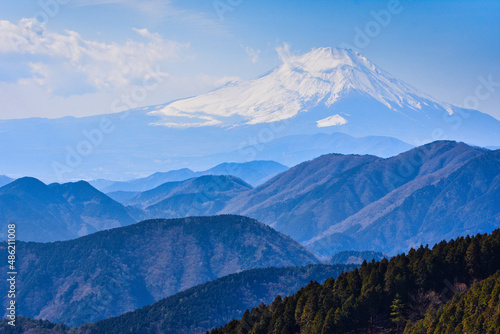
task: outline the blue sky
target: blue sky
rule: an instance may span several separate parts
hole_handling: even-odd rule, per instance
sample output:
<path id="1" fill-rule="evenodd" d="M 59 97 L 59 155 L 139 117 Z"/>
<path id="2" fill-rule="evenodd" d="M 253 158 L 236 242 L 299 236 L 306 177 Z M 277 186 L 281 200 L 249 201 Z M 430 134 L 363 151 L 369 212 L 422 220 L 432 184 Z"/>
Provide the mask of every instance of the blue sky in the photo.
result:
<path id="1" fill-rule="evenodd" d="M 19 0 L 1 2 L 0 10 L 0 118 L 81 116 L 113 112 L 112 101 L 144 84 L 144 79 L 154 74 L 162 80 L 136 102 L 140 105 L 158 104 L 208 91 L 232 80 L 249 79 L 262 75 L 281 63 L 275 49 L 287 43 L 295 54 L 304 53 L 316 47 L 334 47 L 351 46 L 390 73 L 434 97 L 459 106 L 474 102 L 479 110 L 500 118 L 500 1 L 339 1 L 179 0 L 47 0 L 35 1 Z"/>

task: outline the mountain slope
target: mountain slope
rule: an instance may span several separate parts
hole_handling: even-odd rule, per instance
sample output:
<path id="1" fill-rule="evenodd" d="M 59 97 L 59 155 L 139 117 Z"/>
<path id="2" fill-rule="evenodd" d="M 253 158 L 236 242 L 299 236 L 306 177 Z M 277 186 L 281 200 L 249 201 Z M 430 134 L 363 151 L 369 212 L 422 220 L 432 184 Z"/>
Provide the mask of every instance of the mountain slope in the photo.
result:
<path id="1" fill-rule="evenodd" d="M 320 248 L 322 243 L 329 234 L 338 233 L 346 234 L 350 239 L 356 240 L 357 248 L 364 247 L 368 244 L 375 249 L 391 253 L 395 253 L 420 244 L 433 243 L 461 235 L 475 233 L 490 232 L 500 226 L 500 150 L 486 153 L 472 159 L 452 173 L 431 183 L 427 182 L 405 194 L 397 204 L 389 207 L 382 212 L 378 206 L 366 207 L 364 211 L 331 228 L 323 239 L 316 240 L 314 244 L 308 246 L 312 249 Z"/>
<path id="2" fill-rule="evenodd" d="M 17 283 L 18 291 L 17 302 L 23 306 L 18 315 L 48 319 L 57 322 L 63 321 L 72 326 L 119 315 L 136 309 L 193 286 L 230 274 L 248 269 L 268 267 L 299 266 L 319 262 L 310 252 L 293 240 L 252 219 L 236 216 L 216 216 L 166 220 L 151 220 L 125 227 L 100 232 L 70 241 L 41 244 L 17 242 L 19 256 L 17 264 L 20 274 Z M 0 290 L 5 302 L 7 294 L 6 286 L 1 286 Z M 2 252 L 6 252 L 6 243 L 1 243 Z M 1 270 L 7 270 L 3 264 Z"/>
<path id="3" fill-rule="evenodd" d="M 127 204 L 145 208 L 157 203 L 169 197 L 179 194 L 183 194 L 204 193 L 204 192 L 216 194 L 220 192 L 244 191 L 253 188 L 240 179 L 232 176 L 216 176 L 208 175 L 203 177 L 193 178 L 185 181 L 173 182 L 169 182 L 161 185 L 153 189 L 141 193 L 131 199 Z"/>
<path id="4" fill-rule="evenodd" d="M 120 203 L 126 203 L 130 201 L 133 198 L 140 194 L 140 192 L 132 191 L 113 191 L 115 192 L 106 193 L 107 196 Z"/>
<path id="5" fill-rule="evenodd" d="M 246 309 L 254 307 L 262 303 L 270 303 L 276 294 L 290 295 L 311 281 L 323 282 L 330 277 L 336 277 L 341 273 L 356 268 L 352 265 L 338 265 L 334 266 L 316 265 L 311 265 L 304 267 L 270 268 L 250 270 L 228 276 L 194 287 L 136 311 L 81 327 L 77 331 L 83 333 L 131 333 L 130 324 L 134 324 L 138 330 L 131 330 L 135 333 L 155 333 L 202 334 L 216 326 L 219 326 L 237 317 L 241 317 Z"/>
<path id="6" fill-rule="evenodd" d="M 183 181 L 193 177 L 197 174 L 191 170 L 187 168 L 183 168 L 183 169 L 166 172 L 158 172 L 151 175 L 145 178 L 141 178 L 128 181 L 121 181 L 113 182 L 110 184 L 103 184 L 104 186 L 100 190 L 106 193 L 114 192 L 119 191 L 136 191 L 140 192 L 149 190 L 155 188 L 164 183 L 170 182 Z"/>
<path id="7" fill-rule="evenodd" d="M 497 333 L 500 307 L 498 302 L 500 259 L 500 231 L 496 230 L 490 235 L 480 235 L 442 242 L 432 248 L 423 247 L 398 256 L 390 260 L 362 264 L 360 268 L 327 280 L 324 284 L 312 282 L 291 296 L 283 298 L 279 294 L 269 306 L 262 304 L 243 314 L 240 320 L 233 320 L 221 328 L 212 330 L 210 334 L 263 333 L 277 332 L 282 333 L 400 333 L 406 324 L 405 333 L 444 332 Z M 154 327 L 160 313 L 167 320 L 170 314 L 168 307 L 163 314 L 159 305 L 167 306 L 170 302 L 175 306 L 183 304 L 182 297 L 176 300 L 172 297 L 154 305 L 157 313 L 152 313 L 153 305 L 117 318 L 73 329 L 73 333 L 77 334 L 88 328 L 93 329 L 95 333 L 142 333 L 139 324 L 146 323 L 149 333 L 165 332 L 161 326 Z M 20 326 L 41 330 L 42 324 L 46 329 L 46 333 L 67 333 L 67 329 L 46 322 L 37 323 L 29 319 L 20 319 Z M 196 296 L 194 292 L 199 286 L 176 296 L 185 296 L 191 302 Z M 8 333 L 17 333 L 3 321 L 0 325 Z M 222 283 L 228 277 L 206 285 Z M 247 291 L 231 298 L 244 297 Z M 203 293 L 198 300 L 205 300 Z M 184 312 L 176 308 L 177 314 Z"/>
<path id="8" fill-rule="evenodd" d="M 13 181 L 15 180 L 11 178 L 4 175 L 0 175 L 0 187 L 2 187 L 12 182 Z"/>
<path id="9" fill-rule="evenodd" d="M 5 186 L 0 188 L 0 220 L 8 222 L 14 222 L 18 224 L 18 230 L 17 239 L 25 241 L 37 241 L 42 242 L 64 240 L 75 238 L 104 229 L 132 224 L 136 222 L 122 205 L 97 190 L 85 182 L 46 185 L 37 179 L 27 177 L 18 179 Z M 0 236 L 6 236 L 6 225 L 3 224 Z"/>
<path id="10" fill-rule="evenodd" d="M 117 317 L 111 318 L 69 330 L 62 325 L 57 325 L 46 322 L 38 322 L 25 318 L 17 319 L 16 324 L 17 333 L 24 333 L 36 328 L 40 333 L 44 328 L 47 333 L 63 333 L 82 334 L 101 333 L 110 334 L 115 333 L 119 334 L 136 332 L 189 334 L 204 333 L 216 326 L 220 326 L 236 317 L 241 317 L 245 310 L 261 303 L 270 303 L 276 294 L 289 295 L 306 285 L 311 281 L 323 282 L 330 277 L 336 277 L 342 272 L 348 271 L 358 267 L 353 265 L 309 265 L 302 267 L 271 268 L 247 270 L 240 273 L 226 276 L 194 287 L 161 300 L 153 304 Z M 12 331 L 5 322 L 0 321 L 0 331 L 5 330 L 7 334 Z"/>
<path id="11" fill-rule="evenodd" d="M 97 231 L 117 227 L 124 226 L 136 223 L 135 219 L 130 216 L 125 207 L 96 189 L 86 182 L 82 181 L 76 183 L 56 184 L 52 184 L 48 186 L 67 200 L 74 212 L 82 218 L 85 222 L 93 227 Z"/>
<path id="12" fill-rule="evenodd" d="M 18 225 L 17 232 L 17 239 L 22 240 L 32 240 L 45 241 L 64 240 L 76 237 L 89 231 L 95 231 L 91 226 L 86 223 L 74 212 L 65 198 L 37 179 L 31 178 L 20 178 L 5 186 L 0 189 L 0 219 L 5 222 L 13 222 Z M 2 229 L 0 233 L 3 239 L 6 240 L 6 224 L 2 224 Z"/>
<path id="13" fill-rule="evenodd" d="M 143 209 L 146 216 L 150 218 L 176 218 L 201 215 L 212 215 L 218 213 L 230 199 L 253 188 L 238 177 L 219 175 L 207 175 L 180 182 L 176 182 L 166 183 L 154 189 L 139 194 L 125 203 Z"/>
<path id="14" fill-rule="evenodd" d="M 241 179 L 253 186 L 257 186 L 263 183 L 278 174 L 286 171 L 288 167 L 274 161 L 251 161 L 244 163 L 222 163 L 206 171 L 196 173 L 198 174 L 205 175 L 231 175 Z"/>
<path id="15" fill-rule="evenodd" d="M 471 147 L 461 143 L 449 142 L 435 142 L 409 151 L 392 158 L 384 159 L 371 156 L 355 156 L 327 155 L 299 165 L 276 177 L 264 184 L 230 201 L 223 211 L 251 216 L 302 242 L 312 241 L 326 231 L 335 238 L 336 228 L 368 206 L 378 202 L 383 206 L 380 212 L 404 199 L 406 195 L 446 176 L 471 159 L 484 153 L 484 150 Z M 346 244 L 340 246 L 337 241 L 328 240 L 313 249 L 323 256 L 328 256 L 338 251 L 354 249 L 347 235 L 342 238 Z M 371 244 L 364 244 L 365 250 L 372 250 Z M 357 219 L 358 224 L 363 224 L 364 220 Z"/>

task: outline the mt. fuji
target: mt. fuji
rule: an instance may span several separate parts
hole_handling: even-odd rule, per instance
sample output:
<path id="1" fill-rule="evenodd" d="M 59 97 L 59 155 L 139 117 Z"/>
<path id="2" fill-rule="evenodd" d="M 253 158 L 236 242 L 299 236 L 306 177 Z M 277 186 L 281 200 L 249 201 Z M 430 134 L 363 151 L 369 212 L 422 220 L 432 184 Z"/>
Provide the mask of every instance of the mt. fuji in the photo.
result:
<path id="1" fill-rule="evenodd" d="M 266 75 L 251 81 L 235 82 L 203 95 L 176 101 L 162 106 L 150 114 L 162 117 L 157 125 L 182 128 L 191 127 L 253 125 L 286 120 L 300 120 L 300 126 L 311 131 L 322 128 L 358 136 L 375 135 L 392 136 L 412 144 L 417 144 L 443 138 L 460 140 L 479 145 L 492 145 L 500 142 L 500 122 L 492 117 L 474 110 L 466 110 L 432 98 L 389 74 L 355 51 L 335 48 L 319 48 L 300 56 L 290 55 L 287 49 L 281 50 L 280 54 L 283 64 Z"/>
<path id="2" fill-rule="evenodd" d="M 68 117 L 53 119 L 36 118 L 12 120 L 0 120 L 0 173 L 17 177 L 28 175 L 51 181 L 87 180 L 100 178 L 123 180 L 146 176 L 153 173 L 185 168 L 204 170 L 225 162 L 245 163 L 254 160 L 272 160 L 291 167 L 301 162 L 329 153 L 356 154 L 369 154 L 385 157 L 392 156 L 429 142 L 446 139 L 461 141 L 474 145 L 495 147 L 500 145 L 500 120 L 475 110 L 463 109 L 437 100 L 393 77 L 358 53 L 350 50 L 326 48 L 318 48 L 299 56 L 291 55 L 287 48 L 280 48 L 279 53 L 283 64 L 265 75 L 253 80 L 232 82 L 208 93 L 163 104 L 110 114 L 80 118 Z"/>

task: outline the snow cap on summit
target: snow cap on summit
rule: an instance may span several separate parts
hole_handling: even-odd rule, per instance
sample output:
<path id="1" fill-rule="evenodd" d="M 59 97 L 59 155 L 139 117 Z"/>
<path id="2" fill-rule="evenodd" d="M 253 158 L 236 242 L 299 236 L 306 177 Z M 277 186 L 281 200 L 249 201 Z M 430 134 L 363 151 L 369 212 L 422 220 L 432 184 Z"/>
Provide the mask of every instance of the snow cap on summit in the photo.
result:
<path id="1" fill-rule="evenodd" d="M 266 123 L 292 118 L 301 113 L 308 112 L 319 106 L 330 108 L 343 99 L 354 96 L 376 100 L 395 112 L 410 113 L 421 111 L 423 105 L 447 110 L 449 114 L 453 113 L 452 106 L 436 100 L 405 83 L 391 76 L 357 52 L 348 49 L 326 48 L 316 48 L 303 55 L 292 55 L 288 45 L 276 49 L 283 63 L 268 74 L 254 80 L 234 82 L 208 93 L 186 99 L 175 101 L 165 105 L 150 114 L 162 116 L 162 120 L 156 124 L 171 127 L 231 126 Z M 334 126 L 349 122 L 348 115 L 338 115 L 345 120 L 341 122 L 318 122 L 328 116 L 334 116 L 339 112 L 333 112 L 329 115 L 322 115 L 316 119 L 318 126 Z"/>

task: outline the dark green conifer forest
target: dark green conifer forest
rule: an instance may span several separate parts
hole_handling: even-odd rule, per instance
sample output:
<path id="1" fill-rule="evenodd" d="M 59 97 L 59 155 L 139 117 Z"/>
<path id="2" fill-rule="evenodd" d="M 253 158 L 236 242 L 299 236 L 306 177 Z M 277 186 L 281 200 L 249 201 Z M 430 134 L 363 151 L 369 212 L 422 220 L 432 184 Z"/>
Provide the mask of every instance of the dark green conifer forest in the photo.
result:
<path id="1" fill-rule="evenodd" d="M 360 268 L 341 275 L 336 279 L 330 278 L 323 284 L 312 282 L 293 295 L 282 299 L 279 295 L 269 306 L 262 305 L 246 312 L 242 319 L 232 321 L 221 328 L 212 330 L 210 334 L 282 334 L 305 333 L 309 334 L 362 333 L 499 333 L 500 329 L 500 231 L 496 230 L 490 235 L 467 236 L 435 245 L 432 249 L 426 246 L 392 258 L 370 263 L 364 262 Z"/>

